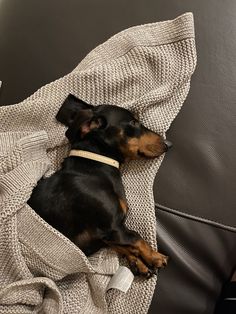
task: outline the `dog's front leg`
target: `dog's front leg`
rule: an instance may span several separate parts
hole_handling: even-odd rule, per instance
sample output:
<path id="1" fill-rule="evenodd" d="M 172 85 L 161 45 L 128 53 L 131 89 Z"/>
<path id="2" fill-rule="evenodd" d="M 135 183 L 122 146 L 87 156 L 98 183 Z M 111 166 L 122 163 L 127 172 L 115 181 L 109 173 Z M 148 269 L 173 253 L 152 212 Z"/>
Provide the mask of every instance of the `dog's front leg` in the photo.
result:
<path id="1" fill-rule="evenodd" d="M 111 232 L 108 238 L 105 242 L 111 247 L 118 253 L 126 257 L 129 263 L 130 267 L 134 274 L 149 277 L 154 273 L 156 273 L 157 268 L 164 268 L 167 264 L 168 257 L 152 249 L 150 245 L 144 240 L 143 240 L 139 234 L 127 228 L 122 224 L 115 229 Z"/>

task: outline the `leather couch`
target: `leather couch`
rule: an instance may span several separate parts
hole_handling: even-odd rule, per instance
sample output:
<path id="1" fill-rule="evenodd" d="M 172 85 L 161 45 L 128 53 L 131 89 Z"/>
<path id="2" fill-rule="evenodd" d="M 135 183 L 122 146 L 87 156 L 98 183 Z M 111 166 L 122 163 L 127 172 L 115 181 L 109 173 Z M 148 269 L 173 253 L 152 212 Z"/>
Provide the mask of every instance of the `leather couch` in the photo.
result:
<path id="1" fill-rule="evenodd" d="M 190 93 L 182 109 L 168 132 L 168 139 L 174 143 L 174 147 L 166 156 L 154 184 L 154 192 L 156 204 L 157 230 L 158 247 L 172 258 L 168 267 L 159 273 L 157 286 L 150 309 L 150 313 L 173 314 L 209 314 L 213 313 L 223 285 L 229 279 L 236 264 L 236 178 L 236 143 L 235 139 L 236 129 L 236 64 L 235 60 L 236 40 L 236 1 L 194 0 L 128 0 L 111 1 L 105 0 L 71 0 L 67 1 L 57 0 L 38 1 L 0 0 L 0 80 L 4 81 L 0 94 L 0 104 L 12 104 L 21 101 L 43 85 L 71 71 L 89 51 L 112 35 L 130 26 L 174 18 L 178 15 L 187 11 L 193 11 L 195 18 L 196 38 L 198 57 L 198 65 L 192 80 Z"/>

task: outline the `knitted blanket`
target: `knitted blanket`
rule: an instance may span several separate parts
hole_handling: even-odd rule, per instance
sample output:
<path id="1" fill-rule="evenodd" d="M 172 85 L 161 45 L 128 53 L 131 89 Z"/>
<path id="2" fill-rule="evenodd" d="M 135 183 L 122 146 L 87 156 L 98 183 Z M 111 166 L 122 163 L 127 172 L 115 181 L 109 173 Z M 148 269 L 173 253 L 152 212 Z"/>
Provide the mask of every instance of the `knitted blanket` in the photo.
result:
<path id="1" fill-rule="evenodd" d="M 110 279 L 122 262 L 115 253 L 108 249 L 104 249 L 87 258 L 80 249 L 39 217 L 27 204 L 32 190 L 42 176 L 48 176 L 58 169 L 69 149 L 65 134 L 65 128 L 55 120 L 55 116 L 63 102 L 69 93 L 93 105 L 110 104 L 121 106 L 135 112 L 142 123 L 152 130 L 164 135 L 183 104 L 190 87 L 190 79 L 196 64 L 193 17 L 191 13 L 187 13 L 173 20 L 133 27 L 119 33 L 95 49 L 69 74 L 41 88 L 28 98 L 20 103 L 0 108 L 0 283 L 0 314 L 48 313 L 52 314 L 65 313 L 71 314 L 78 313 L 147 313 L 152 297 L 157 279 L 155 275 L 149 280 L 136 278 L 127 293 L 114 289 L 105 291 Z M 129 210 L 126 222 L 129 228 L 135 230 L 156 249 L 156 229 L 153 194 L 153 181 L 162 161 L 162 157 L 154 160 L 133 161 L 123 166 L 122 175 L 128 202 Z"/>

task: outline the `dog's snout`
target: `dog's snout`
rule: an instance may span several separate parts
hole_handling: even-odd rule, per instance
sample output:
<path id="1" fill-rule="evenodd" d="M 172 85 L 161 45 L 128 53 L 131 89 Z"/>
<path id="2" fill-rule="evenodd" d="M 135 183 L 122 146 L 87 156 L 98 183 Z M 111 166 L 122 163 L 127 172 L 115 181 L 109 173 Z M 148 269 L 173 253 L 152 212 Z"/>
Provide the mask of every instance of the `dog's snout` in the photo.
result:
<path id="1" fill-rule="evenodd" d="M 164 140 L 165 148 L 166 146 L 166 151 L 172 147 L 173 145 L 170 141 L 166 140 Z"/>

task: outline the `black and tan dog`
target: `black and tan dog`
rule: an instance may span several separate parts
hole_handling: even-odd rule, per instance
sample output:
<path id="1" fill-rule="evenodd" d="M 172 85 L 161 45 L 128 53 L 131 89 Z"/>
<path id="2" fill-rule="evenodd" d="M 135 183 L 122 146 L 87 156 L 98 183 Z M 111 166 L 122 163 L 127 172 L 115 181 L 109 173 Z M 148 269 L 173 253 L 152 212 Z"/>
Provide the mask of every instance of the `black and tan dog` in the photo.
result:
<path id="1" fill-rule="evenodd" d="M 63 104 L 56 116 L 57 120 L 68 127 L 66 135 L 71 145 L 71 154 L 63 161 L 61 169 L 48 178 L 40 180 L 34 190 L 28 203 L 41 217 L 71 240 L 87 255 L 91 254 L 106 246 L 110 247 L 120 254 L 126 257 L 134 274 L 141 275 L 148 277 L 158 268 L 163 267 L 167 264 L 167 257 L 153 250 L 148 243 L 143 240 L 140 235 L 126 227 L 124 222 L 128 210 L 118 165 L 130 159 L 147 158 L 155 158 L 166 152 L 170 144 L 159 135 L 145 128 L 128 110 L 113 105 L 101 105 L 94 107 L 70 95 Z M 102 156 L 106 156 L 105 160 Z"/>

